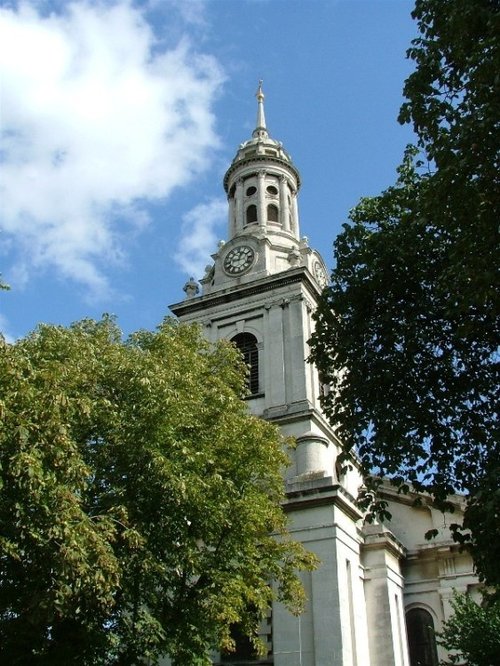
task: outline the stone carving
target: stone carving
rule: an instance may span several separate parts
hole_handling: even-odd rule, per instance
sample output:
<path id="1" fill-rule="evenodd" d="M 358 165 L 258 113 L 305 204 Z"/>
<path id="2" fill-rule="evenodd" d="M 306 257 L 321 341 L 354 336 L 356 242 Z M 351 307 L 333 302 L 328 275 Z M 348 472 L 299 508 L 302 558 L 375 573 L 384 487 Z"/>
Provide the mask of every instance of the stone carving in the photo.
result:
<path id="1" fill-rule="evenodd" d="M 190 299 L 195 297 L 199 292 L 199 284 L 195 281 L 193 277 L 190 277 L 189 281 L 184 284 L 183 290 L 186 294 L 186 298 Z"/>

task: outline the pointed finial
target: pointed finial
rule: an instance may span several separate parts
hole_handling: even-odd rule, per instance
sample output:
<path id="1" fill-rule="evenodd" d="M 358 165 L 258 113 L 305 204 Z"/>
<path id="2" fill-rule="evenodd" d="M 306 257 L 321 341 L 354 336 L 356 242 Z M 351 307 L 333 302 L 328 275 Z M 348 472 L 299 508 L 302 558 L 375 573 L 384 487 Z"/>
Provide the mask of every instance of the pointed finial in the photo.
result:
<path id="1" fill-rule="evenodd" d="M 256 93 L 256 96 L 259 101 L 264 100 L 264 94 L 262 90 L 262 89 L 263 79 L 259 80 L 259 84 L 258 89 Z"/>
<path id="2" fill-rule="evenodd" d="M 263 81 L 259 79 L 259 84 L 256 96 L 258 103 L 257 117 L 256 128 L 253 133 L 254 138 L 255 137 L 259 136 L 263 137 L 263 136 L 267 137 L 267 131 L 264 110 L 264 94 L 262 88 Z"/>

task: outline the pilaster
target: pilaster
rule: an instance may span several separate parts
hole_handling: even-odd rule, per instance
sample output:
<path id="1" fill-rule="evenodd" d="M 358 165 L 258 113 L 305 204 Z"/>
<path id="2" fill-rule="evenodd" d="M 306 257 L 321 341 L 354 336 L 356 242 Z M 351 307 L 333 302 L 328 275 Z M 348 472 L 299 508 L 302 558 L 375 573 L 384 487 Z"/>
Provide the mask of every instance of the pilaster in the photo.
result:
<path id="1" fill-rule="evenodd" d="M 363 562 L 365 569 L 365 590 L 368 624 L 369 630 L 368 634 L 371 666 L 409 666 L 409 658 L 406 638 L 403 593 L 404 581 L 401 571 L 400 562 L 405 554 L 404 548 L 384 525 L 365 525 L 363 529 L 365 540 L 363 550 Z"/>

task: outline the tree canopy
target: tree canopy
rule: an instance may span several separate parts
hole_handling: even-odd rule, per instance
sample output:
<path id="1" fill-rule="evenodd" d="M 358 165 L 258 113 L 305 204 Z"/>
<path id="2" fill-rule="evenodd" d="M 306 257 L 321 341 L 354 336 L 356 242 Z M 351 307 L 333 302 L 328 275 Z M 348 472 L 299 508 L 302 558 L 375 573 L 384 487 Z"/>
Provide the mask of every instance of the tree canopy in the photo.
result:
<path id="1" fill-rule="evenodd" d="M 274 594 L 298 612 L 303 596 L 295 571 L 313 566 L 313 558 L 289 538 L 280 502 L 283 496 L 282 469 L 287 463 L 283 440 L 274 426 L 248 415 L 243 399 L 246 371 L 234 347 L 223 341 L 213 348 L 202 339 L 197 328 L 180 326 L 167 319 L 155 333 L 138 332 L 123 343 L 119 329 L 109 317 L 99 321 L 85 320 L 67 328 L 43 325 L 28 337 L 10 345 L 0 341 L 0 661 L 11 664 L 117 664 L 156 663 L 160 655 L 169 654 L 177 665 L 207 664 L 210 647 L 231 647 L 230 627 L 237 622 L 252 636 Z"/>
<path id="2" fill-rule="evenodd" d="M 455 664 L 467 664 L 467 666 L 496 666 L 500 661 L 500 599 L 480 606 L 467 594 L 455 594 L 451 604 L 454 612 L 452 616 L 445 624 L 443 632 L 438 636 L 438 642 L 446 649 L 453 652 L 446 661 L 442 662 L 442 666 L 451 666 Z"/>
<path id="3" fill-rule="evenodd" d="M 500 585 L 500 551 L 490 545 L 500 542 L 500 445 L 498 413 L 499 386 L 500 300 L 498 289 L 500 261 L 499 228 L 499 162 L 500 98 L 498 94 L 500 55 L 500 10 L 497 2 L 486 0 L 417 0 L 413 15 L 421 32 L 407 53 L 417 66 L 404 86 L 405 98 L 399 121 L 413 123 L 418 145 L 407 149 L 396 183 L 378 196 L 362 199 L 350 214 L 350 220 L 335 242 L 336 264 L 316 316 L 317 326 L 311 342 L 312 358 L 334 389 L 322 399 L 325 411 L 338 428 L 346 456 L 355 448 L 367 480 L 366 504 L 372 500 L 380 477 L 390 477 L 403 493 L 412 487 L 432 493 L 439 507 L 446 508 L 446 497 L 453 492 L 465 493 L 469 500 L 464 525 L 472 531 L 472 545 L 479 573 L 492 584 Z M 370 508 L 384 515 L 385 505 L 374 500 Z M 455 535 L 460 541 L 469 538 L 455 525 Z"/>

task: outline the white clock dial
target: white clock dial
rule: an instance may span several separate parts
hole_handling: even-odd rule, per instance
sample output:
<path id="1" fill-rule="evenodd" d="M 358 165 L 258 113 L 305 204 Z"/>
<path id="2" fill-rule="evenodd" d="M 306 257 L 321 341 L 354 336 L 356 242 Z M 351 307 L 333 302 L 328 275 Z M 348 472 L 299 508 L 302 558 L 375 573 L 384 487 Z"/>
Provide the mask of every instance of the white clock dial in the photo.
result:
<path id="1" fill-rule="evenodd" d="M 242 245 L 244 246 L 239 246 L 229 251 L 224 260 L 223 266 L 226 273 L 230 275 L 235 275 L 240 274 L 247 270 L 253 263 L 255 255 L 254 251 L 251 247 Z"/>
<path id="2" fill-rule="evenodd" d="M 321 288 L 324 288 L 328 282 L 326 274 L 324 270 L 319 261 L 315 261 L 313 269 L 316 280 Z"/>

